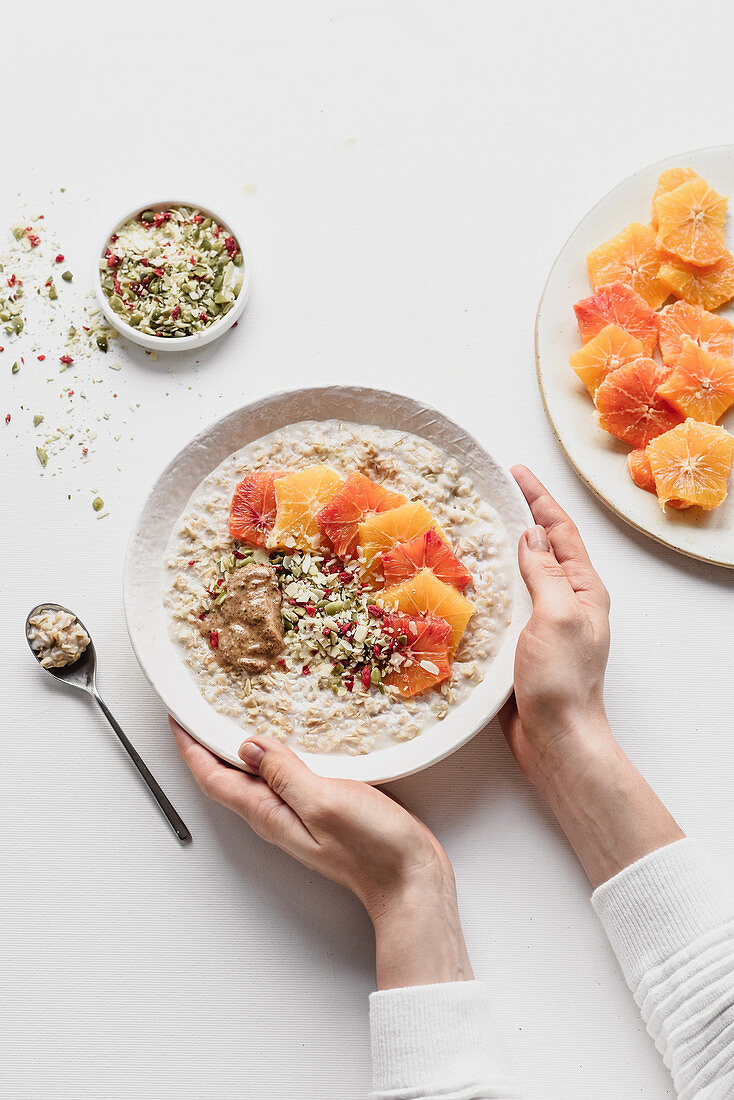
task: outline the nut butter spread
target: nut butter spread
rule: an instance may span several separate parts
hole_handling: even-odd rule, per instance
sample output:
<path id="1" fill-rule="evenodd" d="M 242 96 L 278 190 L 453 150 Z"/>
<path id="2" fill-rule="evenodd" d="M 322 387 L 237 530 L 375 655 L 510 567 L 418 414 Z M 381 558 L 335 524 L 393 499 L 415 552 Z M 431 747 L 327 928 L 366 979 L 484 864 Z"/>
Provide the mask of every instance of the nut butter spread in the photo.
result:
<path id="1" fill-rule="evenodd" d="M 202 633 L 209 637 L 215 632 L 216 646 L 212 646 L 215 658 L 222 667 L 242 669 L 251 674 L 260 673 L 273 664 L 284 650 L 284 637 L 281 613 L 281 596 L 273 568 L 267 563 L 250 563 L 230 573 L 223 587 L 226 597 L 221 605 L 214 607 L 201 624 Z"/>

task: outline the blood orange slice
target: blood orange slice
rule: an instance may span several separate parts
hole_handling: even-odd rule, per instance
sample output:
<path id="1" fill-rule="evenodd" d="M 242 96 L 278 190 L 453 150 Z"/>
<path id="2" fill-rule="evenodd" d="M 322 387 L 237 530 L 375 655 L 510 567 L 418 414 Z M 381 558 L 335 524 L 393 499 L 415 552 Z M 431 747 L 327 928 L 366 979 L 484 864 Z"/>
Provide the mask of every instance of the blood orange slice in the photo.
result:
<path id="1" fill-rule="evenodd" d="M 630 287 L 638 293 L 652 309 L 658 309 L 669 295 L 669 291 L 659 280 L 660 254 L 656 246 L 655 231 L 648 226 L 633 222 L 614 237 L 587 254 L 587 264 L 590 281 L 594 289 L 618 281 Z"/>
<path id="2" fill-rule="evenodd" d="M 651 465 L 648 457 L 644 448 L 640 448 L 630 451 L 627 457 L 627 465 L 628 471 L 633 482 L 640 488 L 655 494 L 655 483 Z"/>
<path id="3" fill-rule="evenodd" d="M 371 515 L 378 514 L 407 503 L 407 498 L 402 494 L 387 489 L 358 472 L 350 474 L 328 503 L 317 513 L 316 520 L 331 542 L 337 555 L 343 558 L 356 557 L 359 535 L 359 524 Z"/>
<path id="4" fill-rule="evenodd" d="M 264 470 L 255 472 L 245 477 L 237 486 L 231 502 L 228 525 L 230 536 L 249 545 L 264 547 L 275 520 L 276 510 L 276 502 L 274 484 L 277 479 L 289 475 L 291 470 Z"/>
<path id="5" fill-rule="evenodd" d="M 429 568 L 439 579 L 461 591 L 473 580 L 469 571 L 437 534 L 434 529 L 430 529 L 423 534 L 409 541 L 398 543 L 381 556 L 383 571 L 386 585 L 396 585 L 412 576 L 423 568 Z"/>
<path id="6" fill-rule="evenodd" d="M 466 627 L 474 611 L 473 604 L 458 592 L 455 588 L 440 581 L 430 569 L 424 568 L 401 584 L 385 589 L 381 594 L 381 602 L 386 609 L 412 613 L 430 614 L 446 620 L 450 624 L 452 633 L 449 655 L 453 657 Z"/>
<path id="7" fill-rule="evenodd" d="M 449 540 L 437 523 L 432 514 L 423 503 L 414 501 L 380 514 L 374 515 L 359 524 L 359 553 L 368 570 L 374 571 L 380 564 L 378 556 L 399 542 L 406 542 L 423 534 L 432 527 L 441 539 L 449 545 Z"/>
<path id="8" fill-rule="evenodd" d="M 602 428 L 635 448 L 643 448 L 653 439 L 682 421 L 683 417 L 658 394 L 658 389 L 669 371 L 651 359 L 639 359 L 610 373 L 597 390 L 595 403 L 599 414 L 599 423 Z"/>
<path id="9" fill-rule="evenodd" d="M 429 615 L 387 614 L 382 621 L 383 628 L 396 644 L 395 653 L 400 659 L 383 674 L 383 682 L 396 687 L 404 697 L 411 697 L 446 680 L 451 674 L 449 649 L 452 632 L 450 624 L 444 619 Z"/>
<path id="10" fill-rule="evenodd" d="M 712 424 L 716 423 L 727 409 L 734 403 L 734 362 L 731 358 L 713 355 L 698 346 L 691 338 L 683 336 L 682 349 L 672 373 L 659 386 L 658 393 L 685 416 Z"/>
<path id="11" fill-rule="evenodd" d="M 576 303 L 574 307 L 582 342 L 586 343 L 607 325 L 614 324 L 636 338 L 643 344 L 646 354 L 651 354 L 657 342 L 657 325 L 656 314 L 635 290 L 618 281 L 596 289 L 593 295 Z"/>
<path id="12" fill-rule="evenodd" d="M 683 337 L 689 337 L 700 347 L 712 354 L 720 356 L 731 356 L 732 351 L 734 327 L 727 319 L 709 312 L 699 306 L 691 305 L 683 301 L 678 301 L 662 309 L 658 318 L 660 348 L 664 363 L 673 367 L 682 349 L 681 342 Z"/>
<path id="13" fill-rule="evenodd" d="M 717 193 L 702 179 L 697 177 L 681 184 L 676 188 L 660 195 L 654 202 L 658 225 L 657 246 L 662 249 L 695 266 L 707 266 L 719 259 L 725 251 L 724 235 L 723 231 L 726 217 L 727 199 Z"/>
<path id="14" fill-rule="evenodd" d="M 663 505 L 674 499 L 709 510 L 723 503 L 727 495 L 727 484 L 734 461 L 734 438 L 720 426 L 702 423 L 689 418 L 685 422 L 653 440 L 647 448 L 647 454 L 651 464 L 658 497 Z"/>
<path id="15" fill-rule="evenodd" d="M 570 364 L 593 398 L 599 385 L 610 372 L 645 355 L 645 351 L 641 342 L 616 325 L 607 325 L 569 358 Z"/>

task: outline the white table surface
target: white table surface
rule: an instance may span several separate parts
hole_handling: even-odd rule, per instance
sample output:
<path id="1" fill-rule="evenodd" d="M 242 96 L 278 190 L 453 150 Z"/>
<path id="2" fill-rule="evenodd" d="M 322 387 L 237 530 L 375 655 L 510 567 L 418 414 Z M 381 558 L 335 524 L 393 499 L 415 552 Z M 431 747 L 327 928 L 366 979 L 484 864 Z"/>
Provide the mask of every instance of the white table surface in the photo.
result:
<path id="1" fill-rule="evenodd" d="M 618 2 L 613 12 L 583 3 L 492 5 L 430 1 L 263 3 L 157 6 L 23 3 L 4 12 L 2 227 L 44 212 L 47 259 L 57 239 L 76 278 L 63 301 L 83 301 L 95 241 L 117 213 L 149 197 L 190 193 L 238 218 L 251 252 L 255 283 L 249 311 L 233 334 L 194 358 L 150 360 L 131 346 L 91 360 L 60 376 L 61 326 L 40 327 L 0 354 L 4 704 L 0 790 L 2 1100 L 351 1100 L 365 1095 L 369 1081 L 367 996 L 373 984 L 371 929 L 352 897 L 270 850 L 235 817 L 202 797 L 176 754 L 161 707 L 133 659 L 122 616 L 120 577 L 127 532 L 153 477 L 182 443 L 213 418 L 275 388 L 344 381 L 399 389 L 439 406 L 507 463 L 522 460 L 537 470 L 577 520 L 613 598 L 613 645 L 607 686 L 611 721 L 623 745 L 690 832 L 707 840 L 732 871 L 730 608 L 734 575 L 669 553 L 614 520 L 584 489 L 562 457 L 545 420 L 535 382 L 531 329 L 549 264 L 575 223 L 606 189 L 642 165 L 682 150 L 731 140 L 730 55 L 734 11 L 724 2 L 707 5 L 705 50 L 689 38 L 689 4 Z M 395 789 L 439 834 L 455 863 L 468 941 L 477 974 L 490 983 L 504 1042 L 529 1096 L 606 1100 L 673 1095 L 589 905 L 586 882 L 545 808 L 521 779 L 495 723 L 453 758 Z M 67 603 L 81 614 L 98 645 L 101 690 L 193 830 L 194 845 L 180 849 L 97 711 L 41 676 L 22 641 L 25 611 L 43 598 Z M 66 423 L 68 407 L 100 433 L 83 461 L 75 441 L 42 472 L 35 456 L 34 411 Z M 110 513 L 99 521 L 90 505 L 97 489 Z M 665 76 L 665 63 L 683 67 L 684 79 Z M 10 377 L 19 350 L 26 364 Z"/>

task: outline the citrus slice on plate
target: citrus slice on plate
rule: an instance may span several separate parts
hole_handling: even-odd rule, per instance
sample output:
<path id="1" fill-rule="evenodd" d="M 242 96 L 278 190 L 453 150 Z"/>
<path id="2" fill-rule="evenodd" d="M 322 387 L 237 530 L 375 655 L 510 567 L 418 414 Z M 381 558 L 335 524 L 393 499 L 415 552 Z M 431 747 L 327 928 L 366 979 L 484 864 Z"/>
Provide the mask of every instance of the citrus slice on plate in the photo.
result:
<path id="1" fill-rule="evenodd" d="M 617 325 L 607 325 L 569 358 L 570 364 L 593 398 L 599 385 L 610 372 L 645 355 L 642 343 L 635 337 L 630 335 Z"/>
<path id="2" fill-rule="evenodd" d="M 380 556 L 386 585 L 396 585 L 412 576 L 423 568 L 430 568 L 439 579 L 461 591 L 472 581 L 472 575 L 432 528 L 410 541 L 398 543 Z"/>
<path id="3" fill-rule="evenodd" d="M 331 499 L 317 514 L 317 522 L 331 542 L 337 555 L 343 558 L 353 557 L 357 554 L 359 524 L 372 514 L 378 514 L 407 503 L 407 499 L 403 494 L 391 491 L 358 472 L 350 474 Z"/>
<path id="4" fill-rule="evenodd" d="M 716 423 L 734 402 L 734 362 L 731 358 L 713 355 L 697 345 L 691 338 L 683 336 L 682 349 L 673 370 L 658 388 L 658 393 L 685 416 L 712 424 Z"/>
<path id="5" fill-rule="evenodd" d="M 658 309 L 669 295 L 669 290 L 657 279 L 661 260 L 656 244 L 655 231 L 650 227 L 634 221 L 614 237 L 587 254 L 587 265 L 590 281 L 594 289 L 618 281 L 634 289 L 652 309 Z"/>
<path id="6" fill-rule="evenodd" d="M 668 370 L 651 359 L 643 358 L 621 367 L 609 374 L 597 389 L 595 402 L 599 415 L 599 423 L 602 428 L 634 448 L 643 448 L 653 439 L 681 422 L 684 418 L 659 395 L 658 388 L 668 374 Z"/>
<path id="7" fill-rule="evenodd" d="M 654 478 L 658 497 L 663 504 L 675 499 L 708 510 L 719 506 L 727 498 L 727 485 L 734 461 L 734 438 L 720 426 L 703 423 L 690 419 L 653 440 L 646 449 Z"/>
<path id="8" fill-rule="evenodd" d="M 448 538 L 437 524 L 435 519 L 423 502 L 409 502 L 401 506 L 373 516 L 359 524 L 359 554 L 368 569 L 375 569 L 379 564 L 378 556 L 400 542 L 406 542 L 418 537 L 433 528 L 443 542 L 450 546 Z"/>
<path id="9" fill-rule="evenodd" d="M 682 349 L 681 342 L 684 337 L 688 337 L 700 347 L 712 354 L 722 356 L 730 356 L 732 352 L 734 327 L 726 318 L 711 313 L 699 306 L 695 306 L 683 301 L 678 301 L 665 307 L 658 316 L 659 339 L 661 353 L 664 361 L 668 366 L 673 366 Z"/>
<path id="10" fill-rule="evenodd" d="M 401 661 L 393 665 L 383 675 L 384 683 L 397 687 L 403 697 L 411 697 L 446 680 L 451 674 L 449 649 L 452 632 L 450 624 L 444 619 L 429 615 L 387 614 L 382 621 L 383 630 L 397 643 L 395 651 Z"/>
<path id="11" fill-rule="evenodd" d="M 276 503 L 274 484 L 277 479 L 288 475 L 293 471 L 287 470 L 261 470 L 246 476 L 237 486 L 231 502 L 228 525 L 230 536 L 249 545 L 263 547 L 275 521 Z"/>
<path id="12" fill-rule="evenodd" d="M 661 280 L 669 289 L 671 293 L 691 304 L 700 306 L 707 310 L 716 309 L 734 297 L 734 257 L 730 252 L 725 250 L 719 259 L 709 266 L 704 267 L 691 265 L 671 255 L 664 258 L 660 268 L 659 276 Z"/>
<path id="13" fill-rule="evenodd" d="M 727 205 L 727 199 L 716 192 L 700 177 L 683 182 L 676 188 L 660 195 L 654 202 L 658 225 L 657 246 L 662 249 L 695 266 L 707 266 L 719 259 L 725 251 L 724 233 Z"/>
<path id="14" fill-rule="evenodd" d="M 430 614 L 446 620 L 451 628 L 451 637 L 448 656 L 453 657 L 466 627 L 474 611 L 473 604 L 451 586 L 446 584 L 437 578 L 431 569 L 424 568 L 401 584 L 386 588 L 380 595 L 380 601 L 386 609 L 410 613 Z"/>
<path id="15" fill-rule="evenodd" d="M 653 196 L 651 215 L 651 227 L 656 230 L 658 225 L 654 201 L 660 196 L 675 189 L 683 183 L 693 179 L 700 179 L 697 173 L 691 168 L 674 167 L 665 170 L 660 174 L 655 192 Z"/>
<path id="16" fill-rule="evenodd" d="M 635 485 L 644 490 L 655 493 L 655 482 L 650 461 L 644 448 L 631 450 L 627 456 L 627 467 L 631 478 Z"/>
<path id="17" fill-rule="evenodd" d="M 658 335 L 656 314 L 636 291 L 622 282 L 617 281 L 596 289 L 593 295 L 581 300 L 573 306 L 582 342 L 586 343 L 606 326 L 612 324 L 619 327 L 642 343 L 646 353 L 651 354 L 657 342 Z"/>
<path id="18" fill-rule="evenodd" d="M 308 550 L 317 549 L 323 545 L 324 539 L 316 518 L 318 512 L 333 496 L 343 482 L 343 477 L 327 465 L 313 465 L 305 468 L 275 481 L 276 509 L 275 523 L 267 540 L 267 547 Z"/>

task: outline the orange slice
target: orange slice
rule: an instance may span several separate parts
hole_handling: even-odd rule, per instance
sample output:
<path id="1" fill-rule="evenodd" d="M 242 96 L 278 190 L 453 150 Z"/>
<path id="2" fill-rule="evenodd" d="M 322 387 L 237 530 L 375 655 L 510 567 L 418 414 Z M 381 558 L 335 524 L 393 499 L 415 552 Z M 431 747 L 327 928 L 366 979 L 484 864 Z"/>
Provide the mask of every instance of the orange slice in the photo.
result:
<path id="1" fill-rule="evenodd" d="M 473 604 L 451 586 L 439 580 L 430 569 L 424 568 L 401 584 L 387 588 L 380 594 L 380 601 L 386 609 L 412 613 L 430 614 L 446 620 L 451 628 L 451 640 L 448 654 L 453 657 L 468 623 L 473 613 Z"/>
<path id="2" fill-rule="evenodd" d="M 441 539 L 433 528 L 424 533 L 411 541 L 398 543 L 381 556 L 383 571 L 386 585 L 395 585 L 407 579 L 424 568 L 430 568 L 439 579 L 461 591 L 473 580 L 469 571 Z"/>
<path id="3" fill-rule="evenodd" d="M 267 540 L 267 546 L 306 550 L 317 549 L 323 545 L 322 533 L 316 518 L 318 512 L 333 496 L 344 480 L 337 472 L 325 465 L 313 465 L 305 468 L 275 481 L 276 509 L 275 523 Z"/>
<path id="4" fill-rule="evenodd" d="M 274 482 L 279 478 L 289 475 L 293 471 L 287 470 L 264 470 L 255 472 L 245 477 L 237 486 L 231 502 L 228 526 L 232 537 L 250 545 L 263 547 L 275 521 L 276 505 Z"/>
<path id="5" fill-rule="evenodd" d="M 387 614 L 382 621 L 382 627 L 394 642 L 399 638 L 406 639 L 395 646 L 395 651 L 403 660 L 397 667 L 391 667 L 382 677 L 386 684 L 396 686 L 404 697 L 411 697 L 447 679 L 451 674 L 449 651 L 452 628 L 446 620 L 432 616 L 420 616 L 400 614 Z"/>
<path id="6" fill-rule="evenodd" d="M 658 393 L 685 416 L 712 424 L 716 423 L 727 409 L 734 403 L 734 362 L 731 358 L 713 355 L 700 347 L 685 335 L 682 340 L 682 349 L 672 372 L 658 388 Z"/>
<path id="7" fill-rule="evenodd" d="M 359 532 L 359 524 L 372 514 L 378 514 L 407 503 L 407 498 L 402 494 L 388 490 L 358 472 L 351 473 L 326 506 L 317 513 L 317 522 L 331 542 L 337 555 L 343 558 L 356 557 Z"/>
<path id="8" fill-rule="evenodd" d="M 684 423 L 653 440 L 647 449 L 658 497 L 663 505 L 674 499 L 709 510 L 721 504 L 727 497 L 727 484 L 734 461 L 734 438 L 721 427 L 687 419 Z"/>
<path id="9" fill-rule="evenodd" d="M 651 354 L 657 342 L 657 325 L 656 314 L 636 291 L 621 282 L 617 281 L 597 289 L 593 295 L 576 303 L 574 309 L 582 341 L 586 343 L 607 325 L 612 324 L 619 327 L 642 343 L 646 353 Z"/>
<path id="10" fill-rule="evenodd" d="M 707 266 L 719 259 L 725 251 L 724 233 L 727 205 L 727 199 L 717 193 L 702 179 L 696 178 L 682 183 L 678 187 L 659 196 L 654 203 L 658 224 L 657 246 L 695 266 Z"/>
<path id="11" fill-rule="evenodd" d="M 650 461 L 644 448 L 631 450 L 627 456 L 627 468 L 633 482 L 640 488 L 652 493 L 656 493 L 654 478 Z"/>
<path id="12" fill-rule="evenodd" d="M 633 222 L 614 237 L 587 254 L 587 265 L 590 281 L 594 289 L 618 281 L 634 289 L 652 309 L 658 309 L 669 295 L 669 291 L 659 280 L 660 254 L 656 246 L 655 231 L 648 226 Z"/>
<path id="13" fill-rule="evenodd" d="M 657 186 L 653 198 L 651 214 L 651 225 L 653 229 L 657 229 L 657 215 L 655 209 L 655 200 L 661 195 L 673 190 L 686 181 L 700 178 L 696 172 L 691 168 L 674 167 L 665 170 L 659 175 Z"/>
<path id="14" fill-rule="evenodd" d="M 668 370 L 651 359 L 642 358 L 619 368 L 608 375 L 598 388 L 595 401 L 599 416 L 599 423 L 602 428 L 635 448 L 645 447 L 650 441 L 682 421 L 683 417 L 659 395 L 658 388 L 667 376 Z"/>
<path id="15" fill-rule="evenodd" d="M 659 275 L 660 279 L 673 294 L 691 304 L 700 306 L 707 310 L 714 310 L 734 297 L 734 256 L 725 250 L 722 256 L 714 263 L 704 268 L 688 264 L 674 256 L 665 257 L 661 265 Z"/>
<path id="16" fill-rule="evenodd" d="M 663 308 L 658 318 L 660 350 L 665 364 L 673 367 L 681 351 L 681 341 L 683 337 L 689 337 L 700 347 L 714 355 L 728 356 L 732 354 L 734 326 L 724 318 L 711 313 L 698 306 L 693 306 L 681 300 Z"/>
<path id="17" fill-rule="evenodd" d="M 450 545 L 448 538 L 437 524 L 431 512 L 420 502 L 411 502 L 380 514 L 374 515 L 359 524 L 359 544 L 360 556 L 368 569 L 373 570 L 379 565 L 378 556 L 400 542 L 405 542 L 418 537 L 433 527 L 445 544 Z"/>
<path id="18" fill-rule="evenodd" d="M 630 335 L 617 325 L 607 325 L 569 358 L 570 364 L 593 398 L 599 385 L 610 372 L 645 355 L 642 343 L 636 338 Z"/>

